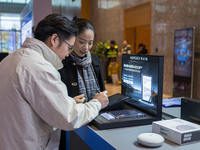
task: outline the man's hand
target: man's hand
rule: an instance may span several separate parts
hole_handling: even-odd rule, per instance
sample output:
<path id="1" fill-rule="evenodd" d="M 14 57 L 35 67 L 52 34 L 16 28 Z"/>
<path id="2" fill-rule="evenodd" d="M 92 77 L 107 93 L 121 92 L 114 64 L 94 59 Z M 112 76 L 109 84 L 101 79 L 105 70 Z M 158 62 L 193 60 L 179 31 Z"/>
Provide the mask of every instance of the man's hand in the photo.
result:
<path id="1" fill-rule="evenodd" d="M 94 99 L 98 99 L 98 100 L 101 104 L 102 105 L 101 109 L 102 109 L 108 106 L 109 100 L 108 102 L 107 91 L 102 91 L 104 92 L 97 93 L 94 97 Z"/>
<path id="2" fill-rule="evenodd" d="M 83 103 L 85 99 L 84 94 L 80 94 L 82 95 L 75 96 L 74 98 L 76 102 L 77 103 Z"/>

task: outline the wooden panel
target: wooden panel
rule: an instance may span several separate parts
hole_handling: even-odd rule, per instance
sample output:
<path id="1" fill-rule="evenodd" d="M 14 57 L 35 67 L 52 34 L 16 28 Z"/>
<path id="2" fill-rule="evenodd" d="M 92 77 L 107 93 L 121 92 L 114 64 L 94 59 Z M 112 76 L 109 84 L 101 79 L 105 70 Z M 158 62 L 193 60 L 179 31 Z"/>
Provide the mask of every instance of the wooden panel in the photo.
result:
<path id="1" fill-rule="evenodd" d="M 134 34 L 135 32 L 135 28 L 127 28 L 123 31 L 125 31 L 124 38 L 125 39 L 126 39 L 131 46 L 132 48 L 132 52 L 134 55 L 135 51 L 135 45 L 134 47 L 135 43 L 135 38 Z"/>
<path id="2" fill-rule="evenodd" d="M 132 7 L 124 10 L 124 27 L 127 28 L 133 27 L 135 26 L 139 26 L 147 24 L 150 24 L 151 20 L 151 7 L 150 2 L 149 2 L 136 6 Z"/>
<path id="3" fill-rule="evenodd" d="M 90 20 L 90 0 L 81 0 L 81 17 L 86 19 Z"/>
<path id="4" fill-rule="evenodd" d="M 138 47 L 139 44 L 142 43 L 146 45 L 146 49 L 148 50 L 148 54 L 150 54 L 150 40 L 151 34 L 150 30 L 151 18 L 151 2 L 148 2 L 143 4 L 129 8 L 124 10 L 124 38 L 128 40 L 131 45 L 133 50 L 132 51 L 133 54 L 137 54 L 139 50 Z"/>
<path id="5" fill-rule="evenodd" d="M 140 50 L 138 48 L 139 44 L 142 43 L 145 45 L 146 45 L 146 49 L 148 50 L 148 54 L 150 54 L 150 26 L 146 25 L 148 26 L 144 26 L 136 27 L 136 35 L 135 33 L 136 37 L 136 55 Z"/>

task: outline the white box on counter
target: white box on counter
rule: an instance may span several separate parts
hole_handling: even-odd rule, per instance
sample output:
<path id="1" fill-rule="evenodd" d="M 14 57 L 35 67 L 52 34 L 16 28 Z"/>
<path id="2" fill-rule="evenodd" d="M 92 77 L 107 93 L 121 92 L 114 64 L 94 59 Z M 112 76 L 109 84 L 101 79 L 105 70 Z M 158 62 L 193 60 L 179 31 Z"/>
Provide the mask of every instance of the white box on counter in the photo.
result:
<path id="1" fill-rule="evenodd" d="M 200 140 L 200 125 L 195 124 L 188 121 L 182 120 L 184 119 L 174 118 L 176 119 L 172 119 L 166 120 L 156 121 L 152 123 L 152 131 L 153 133 L 157 133 L 161 135 L 165 138 L 174 142 L 181 145 L 182 144 L 183 144 Z"/>

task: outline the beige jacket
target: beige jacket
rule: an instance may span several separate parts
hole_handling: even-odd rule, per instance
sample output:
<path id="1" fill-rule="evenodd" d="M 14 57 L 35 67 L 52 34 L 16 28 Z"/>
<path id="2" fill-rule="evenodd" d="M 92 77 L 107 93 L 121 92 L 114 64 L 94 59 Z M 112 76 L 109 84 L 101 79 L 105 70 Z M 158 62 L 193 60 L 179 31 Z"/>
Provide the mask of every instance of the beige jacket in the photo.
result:
<path id="1" fill-rule="evenodd" d="M 76 104 L 74 99 L 68 96 L 66 86 L 60 81 L 60 75 L 57 70 L 62 68 L 62 63 L 55 53 L 48 48 L 44 43 L 36 39 L 27 38 L 22 47 L 4 59 L 0 64 L 0 150 L 9 150 L 13 149 L 18 150 L 53 150 L 58 149 L 60 134 L 60 129 L 67 130 L 72 130 L 86 124 L 96 117 L 101 107 L 101 105 L 99 101 L 95 99 L 85 104 Z"/>

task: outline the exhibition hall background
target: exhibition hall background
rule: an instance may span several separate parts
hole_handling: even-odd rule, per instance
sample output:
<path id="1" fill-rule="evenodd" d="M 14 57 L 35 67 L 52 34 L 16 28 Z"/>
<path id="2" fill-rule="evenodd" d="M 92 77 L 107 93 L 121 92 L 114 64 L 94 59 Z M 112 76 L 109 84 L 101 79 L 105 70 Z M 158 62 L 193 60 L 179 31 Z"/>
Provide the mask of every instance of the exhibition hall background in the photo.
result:
<path id="1" fill-rule="evenodd" d="M 100 39 L 105 40 L 115 40 L 120 50 L 122 47 L 122 43 L 123 39 L 127 39 L 133 47 L 132 53 L 136 53 L 138 50 L 137 44 L 144 41 L 144 42 L 151 55 L 164 55 L 164 70 L 163 93 L 169 95 L 173 95 L 173 77 L 174 43 L 174 30 L 179 29 L 195 27 L 194 59 L 193 88 L 193 98 L 200 99 L 200 94 L 199 90 L 200 84 L 200 12 L 200 0 L 47 0 L 43 1 L 39 0 L 31 0 L 32 4 L 33 18 L 33 26 L 34 26 L 49 13 L 60 13 L 67 16 L 71 19 L 75 16 L 89 19 L 95 26 L 97 34 L 96 42 L 99 42 Z M 7 11 L 12 9 L 4 7 Z M 0 13 L 4 10 L 1 8 Z"/>
<path id="2" fill-rule="evenodd" d="M 199 90 L 200 86 L 200 58 L 198 57 L 200 54 L 200 8 L 200 1 L 196 0 L 81 0 L 70 1 L 60 0 L 53 0 L 52 3 L 54 12 L 60 12 L 66 15 L 71 18 L 76 15 L 77 16 L 81 16 L 90 19 L 94 23 L 97 33 L 97 41 L 100 39 L 106 40 L 110 40 L 114 39 L 118 45 L 120 50 L 122 46 L 122 42 L 125 37 L 130 41 L 125 31 L 134 27 L 150 27 L 150 47 L 149 45 L 150 54 L 155 55 L 164 55 L 164 76 L 163 93 L 165 94 L 172 95 L 173 91 L 173 80 L 174 38 L 174 30 L 186 28 L 195 27 L 195 41 L 194 50 L 195 54 L 194 65 L 194 73 L 193 78 L 194 82 L 193 93 L 193 98 L 200 99 L 200 94 Z"/>

